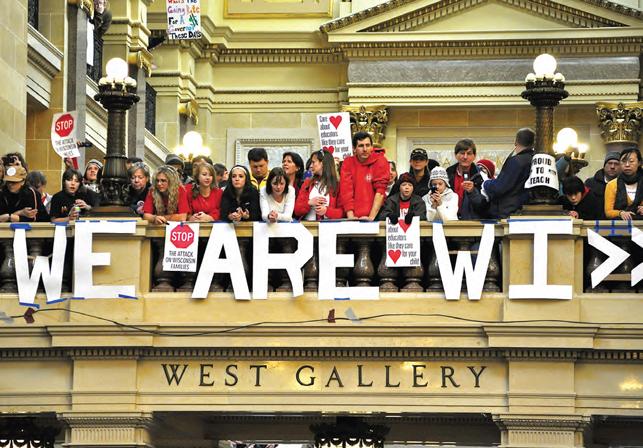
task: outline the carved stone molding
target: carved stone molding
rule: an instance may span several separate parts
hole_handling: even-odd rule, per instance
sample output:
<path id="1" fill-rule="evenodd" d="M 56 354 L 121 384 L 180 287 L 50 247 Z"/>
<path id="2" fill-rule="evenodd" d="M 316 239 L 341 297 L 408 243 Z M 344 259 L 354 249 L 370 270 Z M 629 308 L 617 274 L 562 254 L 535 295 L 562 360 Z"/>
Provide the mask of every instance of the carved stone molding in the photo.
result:
<path id="1" fill-rule="evenodd" d="M 319 48 L 315 49 L 297 48 L 279 48 L 257 49 L 221 49 L 218 60 L 219 63 L 240 64 L 271 63 L 310 63 L 319 64 L 338 63 L 343 61 L 343 54 L 339 49 L 333 48 Z"/>
<path id="2" fill-rule="evenodd" d="M 367 132 L 371 135 L 373 142 L 373 146 L 378 147 L 382 147 L 382 142 L 385 138 L 385 134 L 388 121 L 388 109 L 384 106 L 342 106 L 342 111 L 346 111 L 350 113 L 351 129 L 351 134 L 362 131 Z"/>
<path id="3" fill-rule="evenodd" d="M 591 423 L 591 417 L 573 414 L 569 415 L 545 415 L 513 414 L 499 414 L 493 415 L 493 419 L 501 431 L 501 446 L 537 446 L 541 447 L 550 446 L 566 446 L 570 447 L 583 446 L 583 433 Z"/>
<path id="4" fill-rule="evenodd" d="M 625 103 L 612 103 L 602 102 L 596 104 L 596 110 L 602 139 L 606 144 L 613 143 L 629 143 L 637 145 L 641 138 L 641 132 L 643 121 L 643 102 Z"/>
<path id="5" fill-rule="evenodd" d="M 59 419 L 67 424 L 69 429 L 64 447 L 101 446 L 124 446 L 151 447 L 149 429 L 153 422 L 152 414 L 136 412 L 126 413 L 80 413 L 71 412 L 59 414 Z"/>

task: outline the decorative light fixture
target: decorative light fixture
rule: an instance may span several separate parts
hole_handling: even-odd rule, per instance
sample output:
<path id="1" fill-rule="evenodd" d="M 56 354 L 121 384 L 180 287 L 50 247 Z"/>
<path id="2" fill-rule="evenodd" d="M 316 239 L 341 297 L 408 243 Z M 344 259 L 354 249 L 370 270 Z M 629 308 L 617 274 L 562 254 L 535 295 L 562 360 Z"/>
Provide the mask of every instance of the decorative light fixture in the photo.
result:
<path id="1" fill-rule="evenodd" d="M 0 422 L 0 448 L 54 448 L 55 438 L 60 431 L 60 427 L 53 422 L 49 422 L 48 419 L 44 419 L 41 425 L 34 418 L 28 417 L 10 417 Z"/>
<path id="2" fill-rule="evenodd" d="M 548 54 L 542 54 L 533 61 L 534 73 L 530 73 L 525 77 L 526 88 L 520 96 L 529 101 L 536 109 L 536 136 L 534 150 L 535 154 L 546 154 L 550 156 L 554 155 L 553 129 L 554 109 L 569 94 L 565 89 L 565 79 L 563 75 L 555 72 L 557 65 L 556 59 Z M 547 186 L 535 186 L 530 191 L 530 199 L 529 204 L 542 204 L 553 205 L 557 204 L 558 188 L 551 188 Z"/>
<path id="3" fill-rule="evenodd" d="M 203 145 L 203 139 L 200 133 L 193 131 L 188 131 L 183 137 L 182 142 L 182 146 L 179 146 L 176 151 L 180 158 L 190 163 L 196 156 L 210 156 L 210 150 Z"/>
<path id="4" fill-rule="evenodd" d="M 126 138 L 126 112 L 140 99 L 136 93 L 136 81 L 128 76 L 128 63 L 122 59 L 115 58 L 108 61 L 106 65 L 106 76 L 98 80 L 99 92 L 94 98 L 102 104 L 108 111 L 107 131 L 107 149 L 101 182 L 102 190 L 101 205 L 93 210 L 93 215 L 103 214 L 130 215 L 134 213 L 126 204 L 126 188 L 129 183 L 126 168 L 125 142 Z"/>
<path id="5" fill-rule="evenodd" d="M 382 425 L 369 425 L 360 418 L 350 417 L 338 417 L 335 423 L 330 424 L 326 423 L 311 425 L 310 429 L 314 434 L 314 444 L 315 448 L 383 448 L 386 434 L 389 432 L 389 428 Z"/>
<path id="6" fill-rule="evenodd" d="M 563 177 L 572 176 L 578 173 L 583 168 L 589 164 L 585 159 L 585 155 L 590 147 L 587 144 L 578 142 L 578 136 L 576 131 L 572 128 L 563 128 L 557 133 L 556 140 L 553 145 L 554 151 L 561 156 L 565 156 L 569 159 L 570 169 L 565 171 Z"/>

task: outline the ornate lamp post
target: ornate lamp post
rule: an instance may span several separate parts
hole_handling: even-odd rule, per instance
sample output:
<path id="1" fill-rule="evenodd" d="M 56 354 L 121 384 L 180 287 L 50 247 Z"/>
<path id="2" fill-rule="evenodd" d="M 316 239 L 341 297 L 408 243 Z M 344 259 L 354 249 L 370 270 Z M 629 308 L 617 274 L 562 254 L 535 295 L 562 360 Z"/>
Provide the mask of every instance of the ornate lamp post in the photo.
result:
<path id="1" fill-rule="evenodd" d="M 555 73 L 557 62 L 553 56 L 546 54 L 542 54 L 535 59 L 533 65 L 535 73 L 529 73 L 525 79 L 526 87 L 521 96 L 529 101 L 536 109 L 536 119 L 535 160 L 537 154 L 546 154 L 553 157 L 553 129 L 554 109 L 560 101 L 568 96 L 564 83 L 565 79 L 561 73 Z M 540 204 L 555 205 L 559 189 L 545 186 L 536 186 L 531 189 L 530 204 Z"/>
<path id="2" fill-rule="evenodd" d="M 126 205 L 126 188 L 129 182 L 126 169 L 125 145 L 127 124 L 126 119 L 126 112 L 140 99 L 136 93 L 136 81 L 128 76 L 128 63 L 122 59 L 113 58 L 106 65 L 106 76 L 99 80 L 99 93 L 94 97 L 108 110 L 107 135 L 107 150 L 101 183 L 102 191 L 101 206 L 94 209 L 94 214 L 106 214 L 129 215 L 134 214 Z"/>
<path id="3" fill-rule="evenodd" d="M 386 434 L 389 432 L 389 428 L 382 425 L 370 425 L 358 418 L 350 417 L 338 417 L 335 424 L 325 424 L 312 425 L 310 429 L 314 434 L 314 444 L 315 448 L 383 448 Z"/>

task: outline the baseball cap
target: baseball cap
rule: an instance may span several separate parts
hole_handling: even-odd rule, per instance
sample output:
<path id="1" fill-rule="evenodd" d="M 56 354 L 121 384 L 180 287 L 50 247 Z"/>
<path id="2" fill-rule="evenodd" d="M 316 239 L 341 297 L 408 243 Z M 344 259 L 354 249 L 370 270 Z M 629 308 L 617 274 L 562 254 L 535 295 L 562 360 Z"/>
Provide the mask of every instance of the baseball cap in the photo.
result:
<path id="1" fill-rule="evenodd" d="M 428 156 L 426 150 L 422 148 L 416 148 L 412 150 L 410 157 L 411 160 L 428 160 Z"/>

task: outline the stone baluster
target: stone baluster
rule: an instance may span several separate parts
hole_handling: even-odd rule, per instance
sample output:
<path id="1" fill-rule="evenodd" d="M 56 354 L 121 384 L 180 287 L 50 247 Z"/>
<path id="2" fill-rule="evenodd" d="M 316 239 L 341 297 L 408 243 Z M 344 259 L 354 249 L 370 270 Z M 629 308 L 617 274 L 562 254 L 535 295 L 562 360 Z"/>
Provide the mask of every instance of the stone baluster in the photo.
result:
<path id="1" fill-rule="evenodd" d="M 319 273 L 318 262 L 318 239 L 315 239 L 313 246 L 313 255 L 310 259 L 304 266 L 303 270 L 304 280 L 304 290 L 307 292 L 313 292 L 318 290 L 318 277 Z"/>
<path id="2" fill-rule="evenodd" d="M 252 285 L 252 279 L 250 275 L 250 267 L 248 250 L 249 246 L 250 238 L 238 238 L 240 252 L 245 274 L 248 281 L 249 285 Z M 229 284 L 228 291 L 232 293 L 232 283 Z"/>
<path id="3" fill-rule="evenodd" d="M 197 273 L 195 272 L 182 272 L 180 276 L 181 286 L 176 290 L 182 292 L 193 292 Z"/>
<path id="4" fill-rule="evenodd" d="M 471 252 L 473 245 L 473 238 L 463 237 L 453 238 L 453 244 L 456 249 L 456 254 L 460 251 L 466 252 Z M 475 246 L 475 253 L 471 253 L 472 261 L 474 264 L 477 259 L 477 246 Z M 462 281 L 462 291 L 465 291 L 467 287 L 466 282 L 466 276 L 463 276 Z"/>
<path id="5" fill-rule="evenodd" d="M 604 281 L 595 286 L 597 287 L 592 288 L 591 283 L 591 273 L 601 265 L 605 261 L 606 257 L 603 253 L 586 243 L 585 247 L 589 249 L 590 253 L 588 261 L 585 270 L 585 278 L 584 282 L 586 285 L 585 292 L 599 293 L 602 292 L 610 292 L 606 285 L 605 281 Z"/>
<path id="6" fill-rule="evenodd" d="M 62 292 L 71 292 L 73 288 L 72 287 L 72 274 L 73 270 L 74 250 L 74 242 L 73 238 L 67 238 L 67 243 L 65 257 L 65 263 L 63 269 L 62 288 Z"/>
<path id="7" fill-rule="evenodd" d="M 386 265 L 387 255 L 387 248 L 386 239 L 385 239 L 378 243 L 382 250 L 382 256 L 377 271 L 379 279 L 379 289 L 383 292 L 396 292 L 400 290 L 396 284 L 399 270 L 393 267 L 389 267 Z"/>
<path id="8" fill-rule="evenodd" d="M 371 281 L 375 274 L 375 270 L 369 253 L 370 239 L 366 238 L 361 238 L 357 240 L 357 255 L 355 265 L 353 269 L 353 276 L 357 286 L 371 286 Z"/>
<path id="9" fill-rule="evenodd" d="M 285 292 L 292 291 L 292 285 L 286 269 L 277 271 L 278 275 L 278 280 L 279 285 L 274 285 L 276 286 L 275 291 L 281 292 Z M 293 241 L 290 237 L 286 239 L 282 239 L 283 243 L 280 245 L 282 253 L 293 253 Z M 279 240 L 276 241 L 279 242 Z"/>
<path id="10" fill-rule="evenodd" d="M 636 292 L 631 286 L 631 281 L 629 280 L 620 280 L 615 283 L 612 289 L 612 292 L 623 293 Z M 634 266 L 630 255 L 614 272 L 614 274 L 620 274 L 620 276 L 629 276 Z M 628 253 L 633 253 L 630 248 L 630 240 L 628 236 L 627 238 L 621 237 L 611 239 L 612 242 Z"/>
<path id="11" fill-rule="evenodd" d="M 438 261 L 433 250 L 432 240 L 427 239 L 427 243 L 425 247 L 430 248 L 430 256 L 428 260 L 427 277 L 427 291 L 441 291 L 443 290 L 441 278 L 439 270 Z"/>
<path id="12" fill-rule="evenodd" d="M 404 284 L 402 288 L 402 292 L 422 292 L 424 289 L 421 283 L 424 276 L 424 268 L 422 264 L 419 265 L 421 266 L 403 268 Z"/>
<path id="13" fill-rule="evenodd" d="M 501 266 L 500 265 L 498 253 L 498 246 L 495 242 L 492 249 L 490 258 L 483 288 L 484 291 L 499 292 L 501 288 L 500 287 Z"/>
<path id="14" fill-rule="evenodd" d="M 346 287 L 348 282 L 349 272 L 350 274 L 350 268 L 336 268 L 336 287 Z M 347 240 L 344 238 L 337 238 L 337 254 L 345 254 L 347 250 Z"/>
<path id="15" fill-rule="evenodd" d="M 36 257 L 42 255 L 44 242 L 43 240 L 38 238 L 28 239 L 29 255 L 28 259 L 29 271 L 32 272 Z M 44 292 L 42 286 L 42 282 L 39 282 L 38 292 Z"/>
<path id="16" fill-rule="evenodd" d="M 164 240 L 165 239 L 155 238 L 152 241 L 153 250 L 157 260 L 153 272 L 153 282 L 154 286 L 152 289 L 153 292 L 174 292 L 175 290 L 171 283 L 173 276 L 171 272 L 167 272 L 163 270 Z"/>
<path id="17" fill-rule="evenodd" d="M 3 292 L 17 292 L 16 276 L 15 267 L 15 262 L 13 248 L 13 239 L 5 239 L 0 242 L 4 253 L 4 258 L 0 267 L 0 284 L 1 282 L 0 291 Z"/>

